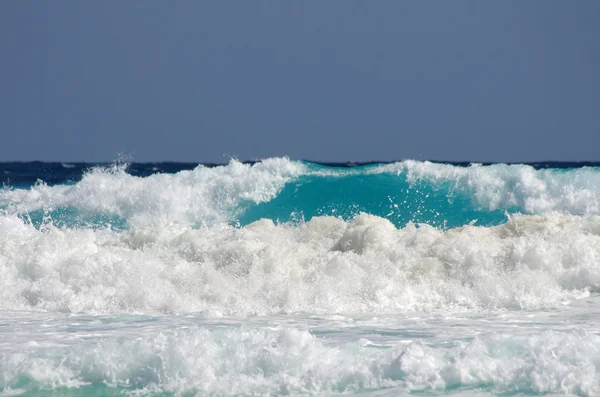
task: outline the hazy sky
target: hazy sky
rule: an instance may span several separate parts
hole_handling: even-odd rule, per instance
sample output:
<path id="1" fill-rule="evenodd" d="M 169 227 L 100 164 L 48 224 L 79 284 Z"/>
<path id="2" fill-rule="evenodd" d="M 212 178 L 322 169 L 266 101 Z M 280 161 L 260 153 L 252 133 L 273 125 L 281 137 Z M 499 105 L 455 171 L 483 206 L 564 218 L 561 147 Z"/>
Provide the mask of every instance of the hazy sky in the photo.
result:
<path id="1" fill-rule="evenodd" d="M 178 161 L 223 162 L 234 156 L 242 160 L 278 156 L 326 161 L 420 159 L 488 161 L 600 160 L 600 0 L 484 1 L 93 1 L 53 1 L 1 0 L 0 5 L 0 160 L 111 161 L 123 153 L 138 161 Z"/>

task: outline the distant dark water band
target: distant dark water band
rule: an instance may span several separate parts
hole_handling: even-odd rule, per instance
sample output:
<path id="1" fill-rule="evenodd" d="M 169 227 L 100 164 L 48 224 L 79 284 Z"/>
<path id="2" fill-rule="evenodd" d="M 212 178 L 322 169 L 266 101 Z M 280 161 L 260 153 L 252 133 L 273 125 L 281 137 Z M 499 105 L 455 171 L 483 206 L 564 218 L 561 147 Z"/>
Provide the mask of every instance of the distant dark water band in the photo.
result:
<path id="1" fill-rule="evenodd" d="M 38 180 L 42 180 L 49 185 L 53 185 L 79 181 L 87 170 L 97 167 L 105 167 L 112 164 L 110 163 L 74 162 L 76 163 L 46 162 L 33 162 L 0 162 L 0 184 L 14 186 L 26 186 L 33 185 Z M 171 174 L 186 170 L 192 170 L 201 164 L 207 167 L 214 167 L 227 165 L 223 163 L 154 162 L 155 163 L 129 163 L 127 167 L 127 173 L 134 176 L 145 177 L 157 173 L 167 173 Z M 486 166 L 496 164 L 517 164 L 528 165 L 538 170 L 551 168 L 560 169 L 569 169 L 587 167 L 600 167 L 600 162 L 559 162 L 549 161 L 547 162 L 513 163 L 494 163 L 490 162 L 478 163 Z M 388 162 L 347 162 L 343 163 L 327 162 L 310 162 L 322 166 L 346 168 L 380 164 L 390 164 L 398 161 Z M 447 164 L 460 167 L 466 167 L 475 163 L 467 162 L 454 162 L 430 161 L 439 164 Z M 245 164 L 253 164 L 258 161 L 246 161 Z"/>

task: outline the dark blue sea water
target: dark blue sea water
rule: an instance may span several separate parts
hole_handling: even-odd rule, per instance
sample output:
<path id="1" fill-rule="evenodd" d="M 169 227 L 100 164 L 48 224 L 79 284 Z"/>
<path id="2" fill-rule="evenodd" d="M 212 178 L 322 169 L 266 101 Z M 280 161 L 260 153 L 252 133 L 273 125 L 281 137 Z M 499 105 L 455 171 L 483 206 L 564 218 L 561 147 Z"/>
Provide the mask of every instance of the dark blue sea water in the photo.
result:
<path id="1" fill-rule="evenodd" d="M 259 162 L 210 165 L 172 163 L 124 164 L 37 163 L 0 163 L 0 355 L 0 396 L 139 396 L 358 395 L 378 396 L 427 395 L 487 396 L 556 395 L 600 396 L 600 163 L 467 164 L 411 161 L 359 164 L 321 164 L 273 157 Z"/>

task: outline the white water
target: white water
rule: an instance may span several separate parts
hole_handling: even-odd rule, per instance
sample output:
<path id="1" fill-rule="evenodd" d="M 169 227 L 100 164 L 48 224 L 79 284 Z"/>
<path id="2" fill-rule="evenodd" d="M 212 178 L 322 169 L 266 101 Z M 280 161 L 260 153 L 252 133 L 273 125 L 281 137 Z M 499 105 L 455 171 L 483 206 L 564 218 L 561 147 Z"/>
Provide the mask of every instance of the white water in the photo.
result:
<path id="1" fill-rule="evenodd" d="M 511 165 L 497 164 L 489 166 L 483 166 L 475 164 L 468 167 L 459 167 L 451 165 L 408 160 L 404 162 L 384 165 L 375 168 L 371 172 L 406 173 L 409 181 L 413 182 L 421 180 L 437 183 L 451 183 L 456 191 L 464 193 L 474 198 L 479 207 L 491 210 L 516 207 L 528 213 L 535 214 L 556 211 L 580 215 L 600 215 L 600 169 L 587 167 L 569 170 L 543 169 L 537 170 L 527 165 Z"/>
<path id="2" fill-rule="evenodd" d="M 103 383 L 113 388 L 120 386 L 144 395 L 154 392 L 168 392 L 180 395 L 314 395 L 337 393 L 355 393 L 369 395 L 407 395 L 416 391 L 442 392 L 454 390 L 466 395 L 487 395 L 517 391 L 526 394 L 567 393 L 590 397 L 599 395 L 600 342 L 597 301 L 573 309 L 527 315 L 518 312 L 488 313 L 486 317 L 475 315 L 429 315 L 368 317 L 333 316 L 275 317 L 238 319 L 213 319 L 199 316 L 157 317 L 133 316 L 73 316 L 8 314 L 0 317 L 1 330 L 9 327 L 13 332 L 0 342 L 0 388 L 16 384 L 24 376 L 40 388 L 74 387 L 82 389 L 80 396 L 90 392 L 85 387 Z M 10 391 L 19 394 L 27 390 L 12 387 Z"/>
<path id="3" fill-rule="evenodd" d="M 125 172 L 125 166 L 115 166 L 107 168 L 96 168 L 87 173 L 82 180 L 72 186 L 64 185 L 50 186 L 40 183 L 29 189 L 0 189 L 0 208 L 5 207 L 9 213 L 24 213 L 41 209 L 50 210 L 57 207 L 72 207 L 84 211 L 110 213 L 127 220 L 130 225 L 137 226 L 166 225 L 175 223 L 189 225 L 205 225 L 229 221 L 239 210 L 239 206 L 246 202 L 258 203 L 268 201 L 275 197 L 289 180 L 301 174 L 305 168 L 301 163 L 283 159 L 268 159 L 252 166 L 233 160 L 226 166 L 211 168 L 200 166 L 190 171 L 182 171 L 176 174 L 154 174 L 145 178 L 132 176 Z"/>
<path id="4" fill-rule="evenodd" d="M 361 214 L 351 224 L 332 217 L 318 217 L 302 225 L 274 225 L 271 221 L 263 220 L 241 228 L 226 226 L 196 229 L 182 226 L 139 228 L 123 231 L 55 228 L 50 225 L 40 230 L 14 216 L 0 216 L 0 310 L 38 310 L 93 313 L 122 312 L 162 313 L 211 311 L 231 315 L 299 313 L 345 313 L 488 309 L 492 308 L 533 309 L 553 307 L 600 292 L 600 217 L 547 214 L 534 216 L 514 215 L 506 224 L 495 227 L 470 226 L 444 231 L 424 225 L 397 229 L 386 219 Z"/>

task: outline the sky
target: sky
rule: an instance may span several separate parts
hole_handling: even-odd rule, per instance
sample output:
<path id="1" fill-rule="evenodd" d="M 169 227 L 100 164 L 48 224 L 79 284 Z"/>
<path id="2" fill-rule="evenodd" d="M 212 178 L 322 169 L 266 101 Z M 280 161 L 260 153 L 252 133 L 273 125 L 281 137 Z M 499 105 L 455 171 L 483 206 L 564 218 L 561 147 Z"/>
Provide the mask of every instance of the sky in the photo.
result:
<path id="1" fill-rule="evenodd" d="M 493 162 L 600 160 L 600 0 L 474 1 L 201 1 L 64 1 L 4 0 L 0 2 L 0 161 L 111 161 L 121 158 L 137 161 L 227 162 L 231 158 L 250 160 L 278 156 L 320 161 L 386 161 L 402 159 Z"/>

